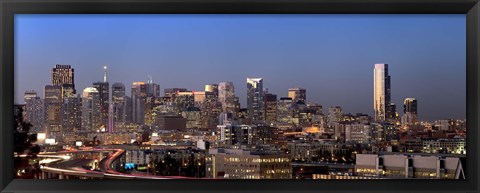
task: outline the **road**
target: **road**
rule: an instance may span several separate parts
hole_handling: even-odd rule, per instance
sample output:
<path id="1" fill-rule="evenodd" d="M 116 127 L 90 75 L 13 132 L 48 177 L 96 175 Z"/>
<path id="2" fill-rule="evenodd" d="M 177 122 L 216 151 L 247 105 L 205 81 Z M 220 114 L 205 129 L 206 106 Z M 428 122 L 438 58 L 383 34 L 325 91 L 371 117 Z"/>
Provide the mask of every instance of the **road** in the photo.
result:
<path id="1" fill-rule="evenodd" d="M 142 174 L 128 174 L 119 172 L 112 169 L 110 165 L 124 153 L 125 153 L 125 150 L 119 149 L 93 149 L 91 150 L 64 151 L 53 153 L 47 153 L 41 154 L 37 157 L 44 158 L 42 164 L 41 170 L 44 172 L 51 173 L 60 174 L 60 176 L 66 175 L 69 176 L 75 176 L 91 178 L 125 179 L 194 179 L 194 178 L 179 176 L 158 176 Z M 100 171 L 92 170 L 85 169 L 84 167 L 90 164 L 94 159 L 73 159 L 66 154 L 85 153 L 97 153 L 101 152 L 111 152 L 112 154 L 105 158 L 100 161 L 99 164 Z"/>

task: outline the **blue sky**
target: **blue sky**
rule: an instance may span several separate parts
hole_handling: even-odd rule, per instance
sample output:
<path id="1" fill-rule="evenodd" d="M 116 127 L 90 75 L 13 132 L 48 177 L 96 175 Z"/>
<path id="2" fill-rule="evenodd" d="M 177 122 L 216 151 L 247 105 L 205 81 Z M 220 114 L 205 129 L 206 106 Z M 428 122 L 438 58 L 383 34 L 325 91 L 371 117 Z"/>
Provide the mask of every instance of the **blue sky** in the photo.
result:
<path id="1" fill-rule="evenodd" d="M 341 106 L 345 112 L 373 114 L 373 68 L 375 63 L 388 63 L 392 82 L 392 98 L 399 112 L 403 112 L 403 98 L 417 97 L 420 119 L 427 120 L 447 118 L 466 118 L 466 30 L 465 15 L 172 15 L 15 15 L 15 88 L 16 102 L 22 102 L 24 90 L 35 90 L 43 95 L 43 86 L 50 83 L 50 72 L 55 64 L 71 64 L 75 69 L 76 90 L 80 92 L 94 82 L 102 80 L 104 63 L 109 67 L 109 82 L 123 82 L 129 95 L 132 81 L 146 81 L 148 76 L 152 76 L 154 82 L 160 84 L 162 89 L 172 87 L 182 87 L 194 90 L 203 90 L 205 84 L 232 81 L 243 108 L 246 103 L 246 77 L 264 77 L 264 87 L 279 97 L 286 96 L 289 87 L 302 87 L 307 89 L 307 101 L 324 105 L 324 113 L 329 106 Z"/>

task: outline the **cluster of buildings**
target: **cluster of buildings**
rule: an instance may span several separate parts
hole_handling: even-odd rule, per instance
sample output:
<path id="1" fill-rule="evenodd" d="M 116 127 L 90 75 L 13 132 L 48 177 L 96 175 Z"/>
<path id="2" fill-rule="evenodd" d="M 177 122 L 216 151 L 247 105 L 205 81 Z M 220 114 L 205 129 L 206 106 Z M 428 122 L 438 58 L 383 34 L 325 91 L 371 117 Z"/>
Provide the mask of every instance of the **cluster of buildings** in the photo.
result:
<path id="1" fill-rule="evenodd" d="M 56 65 L 52 70 L 51 84 L 44 86 L 44 99 L 34 91 L 25 91 L 23 106 L 26 120 L 34 125 L 32 132 L 39 133 L 39 143 L 44 145 L 46 149 L 55 149 L 47 146 L 75 147 L 116 145 L 128 150 L 116 167 L 122 168 L 122 164 L 134 164 L 144 167 L 153 174 L 170 175 L 185 175 L 214 178 L 267 179 L 286 179 L 302 176 L 318 179 L 375 178 L 399 177 L 414 178 L 432 177 L 439 178 L 457 178 L 463 174 L 458 167 L 452 174 L 454 162 L 461 165 L 459 157 L 437 156 L 426 162 L 428 166 L 418 165 L 424 157 L 405 155 L 419 153 L 450 155 L 466 155 L 466 121 L 452 119 L 438 120 L 432 123 L 419 121 L 418 100 L 412 97 L 404 99 L 402 117 L 397 111 L 397 106 L 391 100 L 391 83 L 387 64 L 374 64 L 374 117 L 362 113 L 352 114 L 344 113 L 339 106 L 328 107 L 325 114 L 322 105 L 308 102 L 305 88 L 289 88 L 287 96 L 278 97 L 264 88 L 263 78 L 246 78 L 247 98 L 246 108 L 241 108 L 233 82 L 221 82 L 217 84 L 206 84 L 204 91 L 195 91 L 184 88 L 166 88 L 161 96 L 160 85 L 153 82 L 150 76 L 146 82 L 132 82 L 129 96 L 125 84 L 117 82 L 110 85 L 107 78 L 107 66 L 104 66 L 104 78 L 77 92 L 74 79 L 74 69 L 69 65 Z M 333 165 L 309 165 L 305 168 L 301 165 L 321 162 L 354 165 L 350 168 L 340 165 L 332 170 Z M 164 162 L 170 160 L 177 168 L 164 173 Z M 396 158 L 384 153 L 401 153 Z M 410 171 L 412 167 L 422 169 Z M 423 166 L 429 168 L 423 172 Z M 306 170 L 313 172 L 307 175 Z M 401 162 L 407 164 L 397 166 Z"/>

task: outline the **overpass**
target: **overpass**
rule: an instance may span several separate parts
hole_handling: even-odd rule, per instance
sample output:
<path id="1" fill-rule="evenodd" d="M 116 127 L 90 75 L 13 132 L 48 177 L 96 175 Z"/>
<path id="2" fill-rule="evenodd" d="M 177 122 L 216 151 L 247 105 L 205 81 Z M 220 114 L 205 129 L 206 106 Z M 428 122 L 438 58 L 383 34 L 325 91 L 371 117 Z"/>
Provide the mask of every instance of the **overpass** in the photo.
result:
<path id="1" fill-rule="evenodd" d="M 43 153 L 38 155 L 38 157 L 43 158 L 40 162 L 41 166 L 41 179 L 51 179 L 55 178 L 62 179 L 73 179 L 71 178 L 80 179 L 193 179 L 193 178 L 178 176 L 160 176 L 140 174 L 129 174 L 118 172 L 111 168 L 115 160 L 119 159 L 119 157 L 125 153 L 125 150 L 119 149 L 93 149 L 91 150 L 86 150 L 64 151 L 52 153 Z M 88 170 L 83 167 L 92 163 L 95 159 L 83 158 L 72 158 L 81 153 L 88 153 L 92 155 L 96 153 L 111 153 L 107 157 L 102 159 L 99 163 L 100 170 Z"/>

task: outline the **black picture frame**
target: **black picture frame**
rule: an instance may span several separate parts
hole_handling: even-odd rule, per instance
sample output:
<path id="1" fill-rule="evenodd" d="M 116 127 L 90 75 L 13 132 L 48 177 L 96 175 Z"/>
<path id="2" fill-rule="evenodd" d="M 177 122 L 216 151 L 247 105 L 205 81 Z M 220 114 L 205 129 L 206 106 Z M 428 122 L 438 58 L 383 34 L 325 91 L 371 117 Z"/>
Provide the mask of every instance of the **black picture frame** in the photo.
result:
<path id="1" fill-rule="evenodd" d="M 0 69 L 0 128 L 1 135 L 0 144 L 0 189 L 4 192 L 144 192 L 200 192 L 204 193 L 225 192 L 276 192 L 327 192 L 331 193 L 372 192 L 455 192 L 470 193 L 479 192 L 479 177 L 480 171 L 478 165 L 480 161 L 479 144 L 480 137 L 478 132 L 479 120 L 478 112 L 480 105 L 478 82 L 480 74 L 480 19 L 480 5 L 479 0 L 138 0 L 15 0 L 1 0 L 0 7 L 1 20 Z M 11 127 L 13 123 L 14 88 L 14 14 L 45 14 L 117 14 L 121 13 L 138 14 L 164 13 L 227 14 L 246 14 L 250 13 L 281 14 L 287 13 L 296 14 L 336 13 L 343 14 L 466 14 L 467 40 L 467 66 L 466 71 L 467 85 L 467 147 L 469 151 L 467 158 L 466 180 L 127 180 L 25 180 L 13 179 L 13 133 Z"/>

